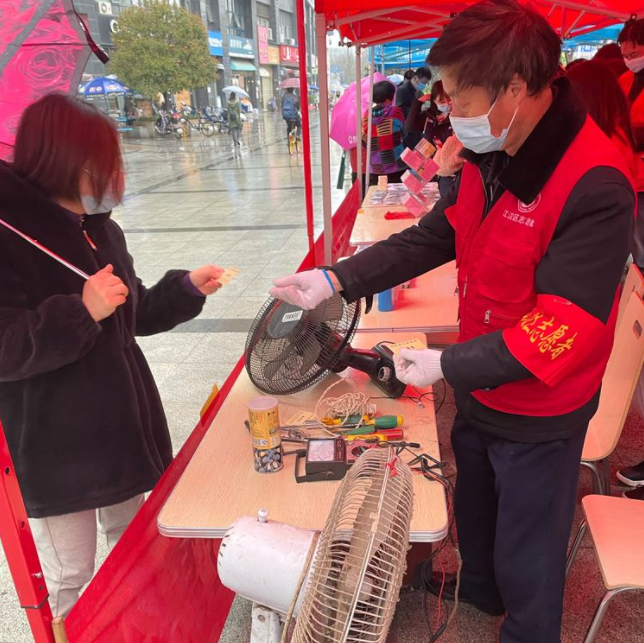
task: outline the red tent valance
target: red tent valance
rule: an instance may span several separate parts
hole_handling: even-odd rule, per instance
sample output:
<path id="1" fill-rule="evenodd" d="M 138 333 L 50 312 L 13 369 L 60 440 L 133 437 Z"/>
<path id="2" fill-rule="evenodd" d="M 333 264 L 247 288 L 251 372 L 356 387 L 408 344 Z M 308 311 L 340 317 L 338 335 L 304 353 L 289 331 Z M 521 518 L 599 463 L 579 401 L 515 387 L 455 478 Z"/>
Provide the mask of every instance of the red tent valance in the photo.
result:
<path id="1" fill-rule="evenodd" d="M 343 38 L 350 42 L 369 45 L 401 40 L 438 37 L 442 29 L 453 17 L 476 0 L 462 0 L 451 2 L 427 0 L 421 4 L 403 0 L 316 0 L 316 12 L 325 15 L 328 29 L 339 29 Z M 560 35 L 565 38 L 576 36 L 624 21 L 633 16 L 644 16 L 644 0 L 598 0 L 592 3 L 587 0 L 537 0 L 533 3 L 546 16 Z"/>

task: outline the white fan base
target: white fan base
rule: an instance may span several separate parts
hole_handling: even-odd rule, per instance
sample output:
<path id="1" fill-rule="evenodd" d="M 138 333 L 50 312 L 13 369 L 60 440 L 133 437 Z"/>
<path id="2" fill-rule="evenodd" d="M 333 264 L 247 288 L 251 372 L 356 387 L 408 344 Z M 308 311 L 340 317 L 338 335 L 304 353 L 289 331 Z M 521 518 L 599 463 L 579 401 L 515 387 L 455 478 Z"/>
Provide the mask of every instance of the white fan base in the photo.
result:
<path id="1" fill-rule="evenodd" d="M 252 609 L 251 638 L 251 643 L 280 643 L 283 627 L 280 614 L 269 608 L 253 602 Z"/>

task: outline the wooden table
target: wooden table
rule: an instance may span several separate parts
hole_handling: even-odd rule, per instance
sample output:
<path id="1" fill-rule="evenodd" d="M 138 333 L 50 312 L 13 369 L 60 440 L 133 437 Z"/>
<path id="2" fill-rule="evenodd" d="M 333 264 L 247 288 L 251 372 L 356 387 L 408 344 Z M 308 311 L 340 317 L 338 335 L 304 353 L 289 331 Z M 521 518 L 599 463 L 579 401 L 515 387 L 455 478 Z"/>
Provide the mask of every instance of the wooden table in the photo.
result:
<path id="1" fill-rule="evenodd" d="M 423 332 L 430 344 L 451 344 L 456 341 L 458 334 L 458 295 L 456 289 L 456 269 L 453 261 L 413 280 L 410 287 L 399 290 L 394 310 L 387 312 L 379 312 L 376 300 L 370 313 L 361 315 L 358 332 L 362 333 L 403 332 Z"/>
<path id="2" fill-rule="evenodd" d="M 403 205 L 381 206 L 370 206 L 371 195 L 377 190 L 377 186 L 371 186 L 367 192 L 362 207 L 358 212 L 349 243 L 352 247 L 369 246 L 390 236 L 418 223 L 419 219 L 414 218 L 387 220 L 384 217 L 387 212 L 408 212 Z"/>
<path id="3" fill-rule="evenodd" d="M 297 484 L 294 477 L 294 456 L 285 457 L 285 467 L 276 474 L 261 474 L 254 471 L 250 438 L 243 422 L 247 417 L 246 402 L 260 394 L 243 371 L 234 386 L 158 518 L 158 527 L 161 534 L 171 537 L 220 538 L 235 520 L 244 515 L 255 516 L 260 508 L 268 508 L 271 519 L 302 528 L 321 530 L 324 526 L 340 481 Z M 445 497 L 442 485 L 414 474 L 414 510 L 411 528 L 410 542 L 434 542 L 446 536 L 448 522 Z M 405 419 L 405 440 L 421 443 L 421 451 L 440 459 L 433 402 L 427 401 L 422 409 L 409 400 L 378 399 L 378 414 L 402 414 Z M 313 410 L 316 400 L 338 376 L 330 375 L 315 387 L 294 395 L 280 398 L 280 417 L 284 424 L 297 410 Z M 342 375 L 355 381 L 360 389 L 375 397 L 382 397 L 382 392 L 362 373 L 349 369 Z M 367 348 L 382 340 L 402 341 L 416 336 L 398 334 L 393 337 L 366 335 L 359 336 L 353 341 L 353 346 Z M 334 387 L 333 394 L 338 395 L 350 390 L 350 384 Z"/>

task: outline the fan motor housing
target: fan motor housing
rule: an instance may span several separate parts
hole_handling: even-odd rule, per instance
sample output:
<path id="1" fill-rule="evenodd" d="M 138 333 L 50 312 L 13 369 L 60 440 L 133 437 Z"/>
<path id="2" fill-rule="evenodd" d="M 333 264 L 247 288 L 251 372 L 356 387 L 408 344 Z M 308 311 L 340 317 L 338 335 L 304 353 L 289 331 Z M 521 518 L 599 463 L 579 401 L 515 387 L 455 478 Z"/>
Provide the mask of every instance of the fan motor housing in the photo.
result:
<path id="1" fill-rule="evenodd" d="M 257 518 L 243 517 L 235 521 L 223 538 L 219 551 L 217 563 L 219 577 L 224 585 L 241 596 L 251 601 L 265 606 L 281 614 L 286 615 L 297 590 L 299 580 L 315 535 L 314 531 L 294 527 L 275 521 L 260 522 Z M 295 609 L 296 615 L 303 597 L 302 591 Z"/>

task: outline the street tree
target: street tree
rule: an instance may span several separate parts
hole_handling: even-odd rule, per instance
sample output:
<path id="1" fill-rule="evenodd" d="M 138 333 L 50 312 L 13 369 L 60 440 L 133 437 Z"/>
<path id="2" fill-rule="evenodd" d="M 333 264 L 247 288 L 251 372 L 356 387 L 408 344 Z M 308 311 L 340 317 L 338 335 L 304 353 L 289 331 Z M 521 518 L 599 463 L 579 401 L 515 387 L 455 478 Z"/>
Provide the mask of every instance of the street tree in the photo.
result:
<path id="1" fill-rule="evenodd" d="M 140 4 L 124 10 L 119 17 L 119 30 L 113 37 L 116 47 L 111 59 L 111 72 L 134 90 L 151 97 L 158 92 L 174 93 L 186 89 L 205 86 L 216 79 L 217 71 L 216 60 L 209 53 L 207 35 L 201 20 L 184 9 L 165 0 L 143 0 Z"/>

